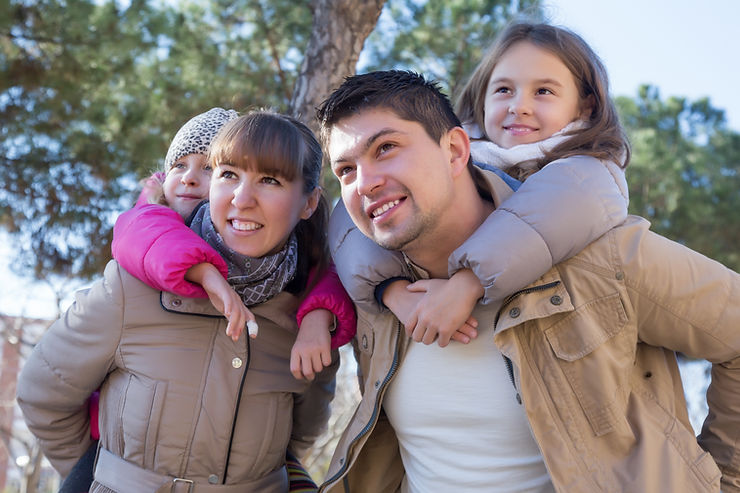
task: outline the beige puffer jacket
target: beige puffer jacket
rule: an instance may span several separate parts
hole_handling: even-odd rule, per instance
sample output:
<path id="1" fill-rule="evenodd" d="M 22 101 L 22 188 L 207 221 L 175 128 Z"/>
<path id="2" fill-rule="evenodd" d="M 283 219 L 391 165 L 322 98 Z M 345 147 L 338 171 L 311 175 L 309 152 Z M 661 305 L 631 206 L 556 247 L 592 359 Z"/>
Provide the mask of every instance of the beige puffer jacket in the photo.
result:
<path id="1" fill-rule="evenodd" d="M 508 298 L 499 311 L 493 343 L 512 361 L 512 375 L 556 490 L 563 493 L 624 492 L 717 492 L 722 485 L 722 492 L 740 492 L 740 275 L 695 252 L 651 232 L 646 220 L 630 216 L 622 226 L 616 227 L 569 260 L 559 264 L 529 286 Z M 363 379 L 363 400 L 339 443 L 321 492 L 397 492 L 404 474 L 395 433 L 382 412 L 383 396 L 410 343 L 398 321 L 390 313 L 372 314 L 359 309 L 357 340 L 358 359 Z M 707 394 L 710 413 L 699 440 L 692 434 L 674 351 L 712 361 L 712 383 Z M 489 186 L 496 187 L 497 178 L 488 175 Z M 439 389 L 454 396 L 454 389 Z"/>
<path id="2" fill-rule="evenodd" d="M 84 402 L 100 386 L 100 418 L 101 446 L 93 491 L 176 491 L 194 481 L 192 492 L 245 492 L 286 491 L 285 454 L 288 448 L 300 454 L 324 429 L 328 419 L 336 365 L 323 372 L 312 385 L 295 379 L 289 371 L 289 358 L 296 331 L 294 314 L 299 300 L 285 292 L 252 309 L 261 330 L 256 340 L 242 336 L 235 344 L 225 333 L 226 321 L 206 299 L 185 299 L 147 287 L 111 261 L 105 271 L 104 279 L 76 295 L 75 304 L 45 333 L 22 370 L 18 387 L 18 401 L 31 431 L 39 438 L 43 451 L 61 474 L 65 476 L 90 444 L 88 413 Z"/>

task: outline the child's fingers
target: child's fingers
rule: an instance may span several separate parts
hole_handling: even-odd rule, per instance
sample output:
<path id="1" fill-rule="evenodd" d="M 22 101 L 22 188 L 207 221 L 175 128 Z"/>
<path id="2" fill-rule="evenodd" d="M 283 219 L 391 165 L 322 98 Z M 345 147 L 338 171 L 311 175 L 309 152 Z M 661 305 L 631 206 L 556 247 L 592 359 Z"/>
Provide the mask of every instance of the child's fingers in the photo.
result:
<path id="1" fill-rule="evenodd" d="M 476 338 L 478 334 L 477 327 L 476 329 L 477 324 L 474 326 L 466 322 L 464 325 L 459 328 L 456 333 L 459 333 L 468 337 L 472 339 Z"/>
<path id="2" fill-rule="evenodd" d="M 302 371 L 304 378 L 310 381 L 314 380 L 314 374 L 312 358 L 308 357 L 306 358 L 302 358 Z"/>
<path id="3" fill-rule="evenodd" d="M 303 375 L 301 369 L 302 368 L 301 363 L 301 359 L 299 354 L 295 352 L 292 352 L 290 362 L 290 370 L 293 376 L 298 380 L 303 380 Z"/>
<path id="4" fill-rule="evenodd" d="M 464 344 L 468 344 L 470 342 L 471 338 L 471 337 L 462 332 L 458 331 L 454 332 L 456 333 L 453 333 L 451 338 L 450 339 Z"/>
<path id="5" fill-rule="evenodd" d="M 428 285 L 431 283 L 427 280 L 419 280 L 406 286 L 406 289 L 411 292 L 424 292 L 428 291 Z"/>
<path id="6" fill-rule="evenodd" d="M 438 332 L 436 328 L 428 327 L 427 326 L 421 341 L 426 345 L 429 345 L 434 343 L 438 336 Z"/>
<path id="7" fill-rule="evenodd" d="M 329 350 L 327 347 L 327 349 L 321 352 L 321 361 L 323 364 L 322 368 L 330 365 L 332 361 L 330 348 Z"/>

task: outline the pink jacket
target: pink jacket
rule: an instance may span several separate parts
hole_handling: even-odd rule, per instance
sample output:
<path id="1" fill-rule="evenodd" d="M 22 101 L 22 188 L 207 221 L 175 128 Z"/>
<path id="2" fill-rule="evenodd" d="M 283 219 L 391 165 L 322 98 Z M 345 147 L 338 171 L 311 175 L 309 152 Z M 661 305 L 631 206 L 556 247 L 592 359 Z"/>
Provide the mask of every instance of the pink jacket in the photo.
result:
<path id="1" fill-rule="evenodd" d="M 132 275 L 156 289 L 191 298 L 204 298 L 208 296 L 201 286 L 184 280 L 187 269 L 199 263 L 212 263 L 226 279 L 228 272 L 227 264 L 216 251 L 186 225 L 180 215 L 168 207 L 152 204 L 139 203 L 134 208 L 121 214 L 115 223 L 112 250 L 113 257 Z M 337 328 L 332 337 L 332 348 L 337 348 L 353 338 L 356 330 L 356 317 L 353 305 L 342 285 L 332 264 L 302 302 L 296 315 L 299 327 L 306 313 L 321 307 L 330 311 L 337 317 Z"/>

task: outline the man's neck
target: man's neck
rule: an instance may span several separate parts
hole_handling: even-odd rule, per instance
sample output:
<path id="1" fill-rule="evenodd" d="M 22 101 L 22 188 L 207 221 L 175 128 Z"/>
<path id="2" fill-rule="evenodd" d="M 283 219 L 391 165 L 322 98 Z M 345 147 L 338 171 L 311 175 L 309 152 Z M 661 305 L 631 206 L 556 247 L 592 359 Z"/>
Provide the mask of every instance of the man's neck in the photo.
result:
<path id="1" fill-rule="evenodd" d="M 455 202 L 454 210 L 448 210 L 440 222 L 437 231 L 431 232 L 405 248 L 403 253 L 415 264 L 427 271 L 432 278 L 448 278 L 448 259 L 452 252 L 464 243 L 480 226 L 496 208 L 492 202 L 481 197 L 473 182 L 471 181 L 455 195 L 462 199 Z"/>

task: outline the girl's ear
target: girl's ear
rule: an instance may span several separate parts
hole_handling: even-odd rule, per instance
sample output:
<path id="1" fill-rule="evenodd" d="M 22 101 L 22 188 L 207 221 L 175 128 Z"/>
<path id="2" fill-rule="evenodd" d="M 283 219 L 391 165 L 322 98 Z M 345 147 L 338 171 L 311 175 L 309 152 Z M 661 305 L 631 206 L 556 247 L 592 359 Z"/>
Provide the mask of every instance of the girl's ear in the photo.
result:
<path id="1" fill-rule="evenodd" d="M 300 216 L 301 219 L 309 219 L 314 212 L 318 206 L 320 196 L 321 192 L 321 187 L 317 186 L 315 189 L 308 194 L 306 202 Z"/>
<path id="2" fill-rule="evenodd" d="M 581 102 L 581 111 L 579 116 L 581 120 L 588 121 L 590 120 L 591 115 L 595 102 L 594 95 L 592 94 L 587 97 Z"/>
<path id="3" fill-rule="evenodd" d="M 457 176 L 466 169 L 470 156 L 470 142 L 467 133 L 460 127 L 455 127 L 449 130 L 445 138 L 450 154 L 450 163 L 453 176 Z"/>

